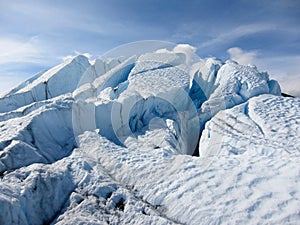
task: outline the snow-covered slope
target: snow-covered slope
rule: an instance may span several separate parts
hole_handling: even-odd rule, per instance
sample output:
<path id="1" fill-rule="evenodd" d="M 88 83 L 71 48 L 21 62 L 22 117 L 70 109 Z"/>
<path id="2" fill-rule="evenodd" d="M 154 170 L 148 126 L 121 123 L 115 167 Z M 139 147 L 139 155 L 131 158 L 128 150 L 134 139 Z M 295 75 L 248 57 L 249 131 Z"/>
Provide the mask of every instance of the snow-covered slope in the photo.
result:
<path id="1" fill-rule="evenodd" d="M 205 129 L 202 134 L 200 145 L 200 156 L 231 154 L 242 154 L 247 153 L 270 156 L 273 155 L 282 155 L 298 153 L 300 149 L 300 141 L 298 140 L 300 135 L 300 99 L 294 98 L 275 97 L 270 95 L 263 95 L 250 99 L 248 102 L 237 106 L 231 109 L 220 112 L 207 123 Z"/>
<path id="2" fill-rule="evenodd" d="M 223 62 L 215 58 L 193 61 L 189 52 L 181 50 L 185 48 L 194 49 L 186 45 L 180 45 L 171 50 L 162 50 L 107 60 L 103 58 L 90 63 L 84 56 L 79 56 L 34 77 L 10 92 L 0 100 L 0 224 L 164 224 L 253 224 L 268 223 L 272 224 L 295 223 L 300 220 L 299 164 L 300 134 L 300 99 L 280 97 L 280 88 L 277 82 L 269 79 L 268 73 L 260 72 L 253 66 L 243 66 L 231 61 Z"/>

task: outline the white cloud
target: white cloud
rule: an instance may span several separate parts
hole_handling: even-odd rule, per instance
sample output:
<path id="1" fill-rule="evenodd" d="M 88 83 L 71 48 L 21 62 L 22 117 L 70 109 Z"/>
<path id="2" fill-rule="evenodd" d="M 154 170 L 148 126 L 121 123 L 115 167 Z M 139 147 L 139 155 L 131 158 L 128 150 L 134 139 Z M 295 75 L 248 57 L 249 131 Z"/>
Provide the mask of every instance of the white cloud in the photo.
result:
<path id="1" fill-rule="evenodd" d="M 42 51 L 42 50 L 38 43 L 38 39 L 37 37 L 33 37 L 28 40 L 24 41 L 6 38 L 1 38 L 0 36 L 0 64 L 8 63 L 13 62 L 26 62 L 39 63 L 41 59 Z"/>
<path id="2" fill-rule="evenodd" d="M 193 57 L 194 56 L 197 49 L 194 47 L 188 44 L 179 44 L 174 47 L 173 52 L 178 53 L 183 53 L 186 57 L 186 64 L 189 64 L 191 61 Z"/>
<path id="3" fill-rule="evenodd" d="M 251 64 L 255 64 L 255 61 L 258 53 L 256 52 L 258 51 L 245 51 L 240 48 L 236 47 L 234 47 L 227 50 L 227 51 L 230 56 L 231 59 L 239 63 L 239 64 L 246 65 Z"/>
<path id="4" fill-rule="evenodd" d="M 197 49 L 195 47 L 188 44 L 177 44 L 171 51 L 166 49 L 166 48 L 159 49 L 155 52 L 160 53 L 169 53 L 171 52 L 176 53 L 180 53 L 184 54 L 186 58 L 185 61 L 186 64 L 189 64 L 194 61 L 191 60 L 195 59 L 196 54 L 195 53 Z M 199 58 L 198 56 L 197 59 Z"/>
<path id="5" fill-rule="evenodd" d="M 64 61 L 66 61 L 72 59 L 77 56 L 80 55 L 82 55 L 88 58 L 89 59 L 93 58 L 92 57 L 92 54 L 88 53 L 82 53 L 78 51 L 74 51 L 74 54 L 61 57 L 60 58 Z"/>

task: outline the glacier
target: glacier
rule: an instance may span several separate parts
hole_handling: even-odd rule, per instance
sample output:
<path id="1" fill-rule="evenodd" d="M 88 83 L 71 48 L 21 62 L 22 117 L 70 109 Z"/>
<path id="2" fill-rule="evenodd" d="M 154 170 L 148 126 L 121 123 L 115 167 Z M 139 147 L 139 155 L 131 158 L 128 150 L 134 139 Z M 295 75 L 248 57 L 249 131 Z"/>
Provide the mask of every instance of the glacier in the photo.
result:
<path id="1" fill-rule="evenodd" d="M 259 71 L 254 65 L 244 66 L 230 60 L 224 62 L 216 58 L 199 59 L 193 47 L 181 44 L 166 48 L 158 47 L 143 52 L 139 47 L 135 54 L 123 55 L 121 49 L 117 57 L 109 58 L 104 56 L 92 61 L 81 54 L 55 67 L 37 74 L 0 98 L 0 224 L 238 224 L 296 224 L 300 219 L 299 165 L 300 153 L 300 102 L 299 98 L 283 97 L 278 82 L 269 78 L 268 73 Z M 141 45 L 130 46 L 130 52 Z"/>

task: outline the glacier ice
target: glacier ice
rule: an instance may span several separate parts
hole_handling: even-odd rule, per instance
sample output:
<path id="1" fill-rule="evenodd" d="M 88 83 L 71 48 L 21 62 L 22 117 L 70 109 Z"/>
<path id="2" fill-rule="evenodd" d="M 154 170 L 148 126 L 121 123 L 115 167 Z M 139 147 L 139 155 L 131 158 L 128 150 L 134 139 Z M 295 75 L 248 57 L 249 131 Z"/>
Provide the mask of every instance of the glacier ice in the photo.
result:
<path id="1" fill-rule="evenodd" d="M 200 84 L 203 82 L 202 86 L 206 86 L 210 87 L 206 96 L 209 96 L 205 102 L 204 101 L 200 108 L 200 114 L 201 126 L 219 111 L 229 108 L 242 103 L 255 96 L 270 93 L 276 95 L 280 95 L 281 91 L 278 83 L 273 80 L 269 80 L 268 74 L 264 72 L 259 72 L 255 66 L 246 66 L 240 65 L 233 61 L 228 61 L 220 67 L 220 61 L 214 61 L 209 63 L 205 67 L 201 66 L 199 71 L 204 70 L 209 66 L 212 75 L 208 75 L 208 80 L 212 80 L 207 85 L 205 79 L 207 76 L 205 71 L 202 79 L 197 76 Z"/>
<path id="2" fill-rule="evenodd" d="M 0 145 L 1 150 L 0 161 L 2 166 L 1 172 L 25 166 L 35 162 L 44 162 L 51 163 L 69 154 L 76 145 L 76 143 L 73 132 L 72 119 L 72 100 L 67 96 L 61 96 L 61 97 L 31 105 L 22 109 L 20 113 L 15 113 L 12 117 L 0 122 L 0 138 L 1 136 Z M 22 159 L 22 151 L 28 152 Z"/>
<path id="3" fill-rule="evenodd" d="M 60 95 L 73 92 L 77 86 L 83 74 L 90 65 L 88 59 L 84 56 L 80 55 L 61 64 L 45 72 L 34 77 L 34 79 L 27 82 L 15 90 L 17 92 L 11 92 L 2 98 L 0 98 L 0 113 L 11 111 L 15 110 L 23 106 L 36 102 L 56 97 Z"/>
<path id="4" fill-rule="evenodd" d="M 232 61 L 223 61 L 215 58 L 201 59 L 195 55 L 195 48 L 188 45 L 178 45 L 164 49 L 144 48 L 152 50 L 142 52 L 140 43 L 129 47 L 131 51 L 136 48 L 137 53 L 113 58 L 103 57 L 90 62 L 85 56 L 78 56 L 45 72 L 41 72 L 0 98 L 0 224 L 77 224 L 81 223 L 98 224 L 249 224 L 269 223 L 274 224 L 295 223 L 299 220 L 300 194 L 299 190 L 300 108 L 299 99 L 281 97 L 280 85 L 265 72 L 261 72 L 254 66 L 244 66 Z"/>

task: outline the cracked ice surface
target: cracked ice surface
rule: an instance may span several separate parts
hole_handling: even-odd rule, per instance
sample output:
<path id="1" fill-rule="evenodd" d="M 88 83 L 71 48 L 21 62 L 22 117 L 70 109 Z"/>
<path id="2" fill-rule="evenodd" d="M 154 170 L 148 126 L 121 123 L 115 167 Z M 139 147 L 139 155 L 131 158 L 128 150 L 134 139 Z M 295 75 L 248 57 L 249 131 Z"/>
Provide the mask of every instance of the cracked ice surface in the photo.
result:
<path id="1" fill-rule="evenodd" d="M 220 154 L 239 154 L 248 153 L 262 155 L 279 155 L 299 152 L 300 146 L 299 138 L 300 132 L 300 103 L 299 99 L 287 98 L 269 95 L 262 95 L 251 99 L 246 103 L 234 107 L 234 108 L 219 112 L 216 116 L 207 123 L 201 137 L 200 146 L 200 156 Z"/>
<path id="2" fill-rule="evenodd" d="M 269 79 L 268 74 L 260 72 L 253 66 L 243 66 L 231 61 L 224 62 L 214 58 L 194 62 L 186 51 L 179 51 L 183 45 L 170 50 L 164 50 L 106 60 L 100 58 L 91 63 L 83 56 L 79 56 L 45 72 L 38 74 L 10 92 L 0 100 L 0 224 L 152 224 L 249 224 L 268 223 L 272 224 L 297 223 L 300 219 L 299 165 L 300 133 L 300 103 L 298 99 L 280 97 L 280 88 L 277 82 Z M 199 150 L 200 157 L 192 157 L 193 152 Z"/>

